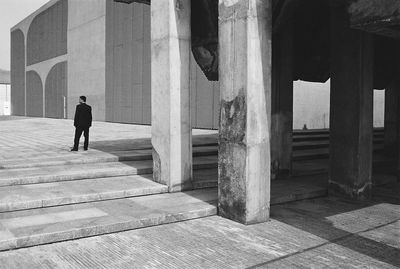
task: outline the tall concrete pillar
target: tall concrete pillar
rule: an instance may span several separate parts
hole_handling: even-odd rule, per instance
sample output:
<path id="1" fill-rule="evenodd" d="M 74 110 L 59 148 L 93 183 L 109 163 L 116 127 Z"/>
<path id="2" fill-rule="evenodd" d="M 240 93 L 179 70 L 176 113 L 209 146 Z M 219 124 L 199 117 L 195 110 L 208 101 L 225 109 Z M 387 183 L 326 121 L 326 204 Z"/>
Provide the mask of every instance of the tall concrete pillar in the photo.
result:
<path id="1" fill-rule="evenodd" d="M 191 188 L 192 178 L 192 140 L 190 116 L 189 73 L 190 45 L 190 0 L 159 0 L 151 2 L 151 73 L 152 135 L 153 157 L 153 176 L 155 181 L 168 185 L 170 191 L 179 191 Z"/>
<path id="2" fill-rule="evenodd" d="M 293 30 L 292 23 L 288 22 L 286 26 L 279 32 L 273 35 L 272 48 L 272 97 L 271 146 L 271 166 L 272 178 L 285 178 L 290 177 L 292 166 L 292 143 L 293 121 Z"/>
<path id="3" fill-rule="evenodd" d="M 398 145 L 397 147 L 398 139 L 398 131 L 399 125 L 398 120 L 400 119 L 398 115 L 399 96 L 398 92 L 400 89 L 395 88 L 397 86 L 394 81 L 390 86 L 386 88 L 385 93 L 385 100 L 384 123 L 384 149 L 385 155 L 392 158 L 396 158 L 398 153 Z"/>
<path id="4" fill-rule="evenodd" d="M 218 160 L 219 174 L 219 213 L 224 217 L 247 224 L 263 222 L 269 218 L 270 190 L 270 153 L 271 67 L 271 0 L 219 0 L 219 47 L 220 63 L 219 67 L 221 99 L 219 135 L 219 156 Z"/>
<path id="5" fill-rule="evenodd" d="M 330 122 L 330 165 L 329 188 L 330 193 L 341 194 L 356 199 L 369 198 L 371 190 L 372 156 L 373 114 L 373 44 L 371 35 L 365 32 L 350 29 L 347 13 L 345 7 L 333 7 L 331 14 L 331 89 Z"/>

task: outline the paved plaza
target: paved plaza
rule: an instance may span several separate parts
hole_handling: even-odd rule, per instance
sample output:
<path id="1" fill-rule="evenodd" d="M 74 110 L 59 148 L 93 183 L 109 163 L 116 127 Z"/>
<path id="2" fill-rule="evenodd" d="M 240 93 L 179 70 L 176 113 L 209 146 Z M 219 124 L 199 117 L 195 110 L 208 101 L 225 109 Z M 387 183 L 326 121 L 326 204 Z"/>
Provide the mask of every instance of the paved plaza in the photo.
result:
<path id="1" fill-rule="evenodd" d="M 11 251 L 0 252 L 0 267 L 5 269 L 16 268 L 42 269 L 47 268 L 375 268 L 379 269 L 400 267 L 400 205 L 382 202 L 368 203 L 357 203 L 331 198 L 322 198 L 273 206 L 269 223 L 246 226 L 216 216 L 125 232 Z"/>
<path id="2" fill-rule="evenodd" d="M 72 142 L 74 130 L 71 120 L 13 117 L 0 117 L 0 251 L 0 268 L 219 268 L 399 268 L 400 263 L 400 186 L 395 182 L 374 188 L 374 200 L 366 202 L 358 202 L 332 197 L 326 197 L 326 175 L 310 175 L 272 182 L 271 219 L 268 223 L 246 226 L 216 216 L 216 130 L 193 130 L 195 164 L 204 170 L 195 170 L 195 175 L 199 180 L 199 189 L 192 192 L 169 194 L 166 187 L 151 181 L 151 148 L 150 143 L 151 127 L 113 123 L 95 122 L 91 131 L 90 151 L 69 152 Z M 297 167 L 304 167 L 306 163 L 296 162 Z M 310 167 L 319 162 L 307 161 Z M 308 197 L 321 197 L 307 200 L 300 200 Z"/>

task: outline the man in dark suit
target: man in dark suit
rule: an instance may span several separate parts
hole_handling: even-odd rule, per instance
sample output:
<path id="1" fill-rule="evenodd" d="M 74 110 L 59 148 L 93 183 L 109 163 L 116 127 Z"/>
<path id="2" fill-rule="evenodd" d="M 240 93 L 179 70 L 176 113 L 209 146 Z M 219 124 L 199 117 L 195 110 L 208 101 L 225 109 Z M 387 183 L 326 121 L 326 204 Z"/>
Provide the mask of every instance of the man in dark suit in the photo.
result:
<path id="1" fill-rule="evenodd" d="M 74 145 L 71 151 L 78 151 L 79 141 L 83 131 L 84 134 L 84 139 L 85 137 L 84 146 L 84 151 L 88 150 L 89 138 L 89 128 L 91 127 L 92 123 L 92 117 L 91 106 L 87 105 L 86 102 L 86 97 L 84 96 L 80 96 L 79 100 L 79 104 L 76 106 L 76 110 L 74 120 L 74 125 L 76 129 L 75 132 Z"/>

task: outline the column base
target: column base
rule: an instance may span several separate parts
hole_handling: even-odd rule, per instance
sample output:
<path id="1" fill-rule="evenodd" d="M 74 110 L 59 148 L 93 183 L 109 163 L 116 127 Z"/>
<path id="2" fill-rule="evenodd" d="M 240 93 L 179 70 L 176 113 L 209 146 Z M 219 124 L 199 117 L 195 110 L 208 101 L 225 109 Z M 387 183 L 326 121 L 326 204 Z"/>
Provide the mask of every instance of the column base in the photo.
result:
<path id="1" fill-rule="evenodd" d="M 356 200 L 367 200 L 371 199 L 372 195 L 372 183 L 367 183 L 364 185 L 360 187 L 353 186 L 349 186 L 335 182 L 331 181 L 329 181 L 328 190 L 328 194 L 331 195 L 336 196 L 340 196 L 351 199 Z"/>
<path id="2" fill-rule="evenodd" d="M 277 180 L 284 179 L 290 179 L 291 177 L 291 170 L 289 169 L 280 169 L 277 171 L 275 171 L 274 179 L 279 179 Z"/>
<path id="3" fill-rule="evenodd" d="M 193 190 L 193 186 L 192 182 L 185 182 L 185 183 L 169 186 L 169 191 L 170 193 L 175 192 L 179 192 Z"/>

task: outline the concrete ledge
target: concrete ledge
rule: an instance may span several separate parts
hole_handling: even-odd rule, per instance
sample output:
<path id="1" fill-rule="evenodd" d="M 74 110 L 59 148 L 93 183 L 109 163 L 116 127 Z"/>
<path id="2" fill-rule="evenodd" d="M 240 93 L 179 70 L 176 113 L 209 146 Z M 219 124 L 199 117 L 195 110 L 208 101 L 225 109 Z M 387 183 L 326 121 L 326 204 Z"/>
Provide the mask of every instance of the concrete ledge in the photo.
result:
<path id="1" fill-rule="evenodd" d="M 162 194 L 109 201 L 89 203 L 72 206 L 64 206 L 7 213 L 0 213 L 0 250 L 6 250 L 63 241 L 92 236 L 129 230 L 176 222 L 209 216 L 217 215 L 216 200 L 217 194 L 216 190 L 202 190 L 183 193 Z"/>
<path id="2" fill-rule="evenodd" d="M 112 162 L 104 163 L 96 163 L 82 164 L 64 165 L 45 167 L 41 167 L 14 169 L 10 169 L 0 170 L 0 187 L 7 186 L 44 183 L 75 180 L 99 178 L 148 174 L 152 173 L 153 169 L 153 165 L 151 160 L 145 161 Z M 200 169 L 213 168 L 217 167 L 217 156 L 202 156 L 194 159 L 193 169 Z"/>
<path id="3" fill-rule="evenodd" d="M 46 153 L 39 153 L 35 155 L 27 156 L 28 161 L 22 158 L 10 159 L 0 162 L 0 169 L 12 169 L 27 168 L 42 167 L 66 165 L 79 164 L 104 163 L 109 162 L 137 161 L 146 160 L 152 160 L 152 149 L 139 149 L 135 150 L 116 151 L 106 152 L 91 150 L 87 152 L 79 152 L 75 153 L 67 152 L 60 152 L 54 156 L 46 156 Z M 196 157 L 218 155 L 217 145 L 213 146 L 201 146 L 193 147 L 193 156 Z"/>
<path id="4" fill-rule="evenodd" d="M 168 192 L 168 187 L 152 181 L 152 174 L 143 176 L 133 176 L 106 178 L 93 179 L 74 181 L 28 185 L 20 185 L 16 186 L 0 187 L 0 212 L 4 212 L 64 205 L 124 198 L 154 194 L 164 193 Z"/>

